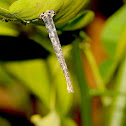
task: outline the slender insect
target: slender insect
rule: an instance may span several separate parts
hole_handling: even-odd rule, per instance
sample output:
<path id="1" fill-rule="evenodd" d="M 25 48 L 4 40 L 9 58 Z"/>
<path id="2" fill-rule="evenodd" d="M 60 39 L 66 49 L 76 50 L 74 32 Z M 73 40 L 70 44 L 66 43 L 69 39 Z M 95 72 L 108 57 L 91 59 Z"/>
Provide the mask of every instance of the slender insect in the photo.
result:
<path id="1" fill-rule="evenodd" d="M 72 92 L 74 92 L 73 89 L 72 85 L 68 71 L 64 56 L 63 55 L 62 49 L 60 43 L 57 33 L 54 22 L 53 21 L 53 16 L 57 14 L 52 10 L 47 10 L 47 11 L 41 14 L 38 15 L 39 19 L 43 19 L 43 20 L 45 24 L 45 26 L 49 34 L 49 37 L 51 41 L 55 52 L 60 64 L 66 80 L 67 84 L 67 89 L 69 93 Z"/>

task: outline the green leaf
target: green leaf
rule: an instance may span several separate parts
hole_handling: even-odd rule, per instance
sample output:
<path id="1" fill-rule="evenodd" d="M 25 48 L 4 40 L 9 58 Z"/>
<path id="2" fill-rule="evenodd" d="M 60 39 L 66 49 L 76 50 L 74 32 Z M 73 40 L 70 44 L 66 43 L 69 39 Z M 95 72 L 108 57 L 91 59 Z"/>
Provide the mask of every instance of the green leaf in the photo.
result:
<path id="1" fill-rule="evenodd" d="M 2 20 L 3 16 L 7 18 L 9 18 L 12 19 L 10 18 L 15 19 L 16 17 L 14 15 L 10 13 L 8 9 L 10 5 L 16 1 L 17 0 L 0 0 L 0 20 L 1 18 Z M 2 15 L 2 16 L 1 17 L 1 15 Z"/>
<path id="2" fill-rule="evenodd" d="M 37 18 L 39 14 L 44 12 L 48 10 L 53 10 L 58 11 L 61 7 L 63 5 L 63 1 L 61 0 L 56 1 L 58 0 L 42 0 L 44 1 L 40 0 L 19 0 L 17 1 L 11 5 L 9 9 L 10 13 L 15 13 L 17 16 L 18 17 L 22 19 L 32 19 Z"/>
<path id="3" fill-rule="evenodd" d="M 125 39 L 126 33 L 126 16 L 123 15 L 126 15 L 126 5 L 125 5 L 122 7 L 113 15 L 107 20 L 104 30 L 103 29 L 102 39 L 104 46 L 108 55 L 108 59 L 105 61 L 100 65 L 100 71 L 105 83 L 109 83 L 108 82 L 112 76 L 120 60 L 123 56 L 125 54 L 126 42 L 126 37 Z"/>
<path id="4" fill-rule="evenodd" d="M 80 29 L 87 25 L 89 23 L 90 23 L 94 16 L 94 13 L 92 11 L 86 10 L 86 11 L 79 13 L 74 19 L 70 20 L 66 26 L 64 26 L 63 30 L 68 30 L 66 31 L 70 30 L 73 30 Z"/>
<path id="5" fill-rule="evenodd" d="M 0 7 L 0 16 L 2 16 L 1 20 L 3 17 L 8 18 L 15 19 L 17 17 L 15 15 L 10 13 L 9 10 L 5 9 Z"/>
<path id="6" fill-rule="evenodd" d="M 34 115 L 31 117 L 31 121 L 36 125 L 34 126 L 60 126 L 60 119 L 56 112 L 54 111 L 50 112 L 49 114 L 42 118 L 42 117 L 38 115 Z"/>
<path id="7" fill-rule="evenodd" d="M 64 5 L 61 9 L 59 13 L 59 17 L 57 14 L 56 20 L 57 18 L 60 19 L 55 22 L 57 27 L 60 28 L 58 27 L 62 27 L 66 25 L 70 20 L 75 19 L 75 15 L 76 15 L 81 12 L 83 12 L 86 6 L 89 1 L 90 0 L 71 0 L 73 1 L 69 4 L 64 4 Z M 65 5 L 65 9 L 64 7 Z"/>
<path id="8" fill-rule="evenodd" d="M 4 65 L 7 71 L 10 72 L 14 76 L 24 83 L 35 95 L 39 97 L 44 104 L 49 108 L 50 108 L 50 83 L 48 73 L 46 62 L 47 61 L 41 60 L 37 59 L 39 60 L 19 61 L 21 62 L 12 62 L 4 63 Z"/>

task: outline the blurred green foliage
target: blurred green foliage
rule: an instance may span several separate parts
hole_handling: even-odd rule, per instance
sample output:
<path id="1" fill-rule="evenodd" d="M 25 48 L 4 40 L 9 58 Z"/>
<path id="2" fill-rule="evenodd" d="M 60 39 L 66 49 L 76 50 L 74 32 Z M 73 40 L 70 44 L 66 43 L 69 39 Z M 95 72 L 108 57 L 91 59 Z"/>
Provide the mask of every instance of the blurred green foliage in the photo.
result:
<path id="1" fill-rule="evenodd" d="M 111 99 L 112 101 L 111 107 L 110 108 L 110 112 L 108 112 L 106 121 L 107 120 L 110 120 L 108 121 L 107 121 L 106 126 L 123 126 L 125 125 L 126 111 L 125 112 L 126 108 L 126 84 L 125 77 L 124 77 L 126 73 L 125 66 L 126 68 L 126 58 L 125 60 L 126 54 L 126 17 L 124 16 L 126 13 L 126 5 L 123 5 L 120 9 L 107 20 L 106 23 L 104 30 L 103 29 L 102 39 L 104 46 L 108 55 L 108 56 L 107 60 L 102 63 L 100 67 L 100 72 L 104 81 L 105 85 L 106 84 L 113 78 L 114 82 L 113 80 L 112 82 L 114 86 L 114 90 L 111 91 L 119 93 L 118 95 L 114 94 L 116 95 Z M 117 72 L 117 75 L 114 73 Z"/>
<path id="2" fill-rule="evenodd" d="M 71 1 L 65 0 L 43 0 L 45 1 L 37 0 L 21 0 L 14 2 L 9 8 L 10 2 L 5 8 L 5 4 L 7 4 L 7 1 L 1 1 L 0 6 L 1 4 L 0 11 L 0 18 L 4 20 L 12 21 L 18 23 L 18 22 L 29 23 L 27 27 L 21 24 L 21 29 L 18 29 L 19 25 L 18 26 L 13 23 L 7 22 L 1 22 L 0 27 L 1 35 L 13 36 L 18 37 L 21 31 L 27 32 L 29 38 L 40 44 L 53 54 L 54 54 L 50 40 L 48 38 L 47 32 L 42 21 L 38 20 L 38 15 L 44 12 L 49 9 L 50 10 L 54 10 L 57 14 L 54 19 L 57 29 L 62 33 L 61 31 L 74 30 L 82 28 L 86 25 L 93 19 L 94 13 L 91 11 L 85 9 L 87 4 L 90 0 L 69 0 Z M 32 121 L 37 125 L 47 125 L 49 126 L 53 124 L 59 126 L 60 124 L 64 125 L 72 126 L 77 125 L 72 119 L 68 117 L 72 107 L 73 102 L 73 94 L 68 94 L 66 87 L 66 82 L 64 77 L 57 59 L 55 55 L 51 55 L 45 60 L 40 59 L 25 61 L 1 62 L 3 67 L 8 74 L 15 78 L 20 82 L 24 84 L 42 101 L 43 105 L 43 109 L 46 109 L 47 116 L 41 119 L 34 121 L 37 117 L 32 116 Z M 75 90 L 79 90 L 77 83 L 76 75 L 74 70 L 74 66 L 71 53 L 72 45 L 67 46 L 63 47 L 63 51 L 66 58 L 67 63 L 71 68 L 69 72 L 71 73 L 71 77 Z M 78 101 L 80 94 L 81 93 L 77 92 L 76 101 Z M 88 116 L 86 121 L 91 122 L 89 116 Z M 32 30 L 35 29 L 36 33 Z"/>
<path id="3" fill-rule="evenodd" d="M 113 15 L 107 20 L 106 25 L 103 31 L 102 37 L 101 37 L 108 56 L 108 59 L 104 62 L 101 64 L 100 68 L 101 74 L 103 78 L 105 83 L 107 84 L 110 79 L 115 71 L 120 61 L 124 56 L 126 47 L 126 41 L 125 37 L 126 31 L 126 17 L 124 16 L 126 13 L 126 5 L 125 5 L 121 8 Z"/>
<path id="4" fill-rule="evenodd" d="M 124 112 L 126 104 L 125 102 L 126 98 L 125 84 L 126 65 L 125 61 L 126 47 L 126 15 L 126 4 L 121 8 L 106 21 L 106 24 L 101 37 L 108 56 L 108 58 L 98 67 L 95 62 L 95 59 L 93 59 L 90 47 L 82 48 L 85 44 L 85 42 L 90 41 L 89 37 L 81 30 L 80 35 L 76 35 L 75 40 L 72 42 L 73 43 L 63 47 L 64 56 L 65 56 L 70 74 L 74 87 L 75 94 L 68 94 L 66 88 L 66 82 L 57 59 L 54 53 L 51 43 L 49 39 L 43 22 L 37 18 L 39 14 L 44 12 L 47 10 L 54 10 L 58 14 L 54 17 L 54 21 L 58 30 L 58 33 L 62 34 L 63 31 L 71 31 L 83 28 L 85 26 L 93 19 L 94 15 L 92 11 L 86 9 L 87 4 L 91 0 L 42 0 L 17 0 L 0 0 L 0 19 L 7 20 L 13 22 L 4 22 L 0 23 L 0 35 L 18 37 L 21 31 L 23 31 L 27 33 L 29 39 L 31 39 L 38 43 L 51 52 L 47 59 L 40 59 L 21 61 L 5 62 L 1 61 L 0 64 L 0 82 L 3 84 L 10 85 L 11 83 L 18 84 L 22 83 L 40 99 L 43 104 L 41 108 L 47 115 L 42 118 L 40 115 L 32 115 L 31 121 L 37 126 L 41 126 L 45 125 L 50 126 L 54 125 L 57 126 L 77 126 L 76 122 L 70 117 L 73 113 L 71 110 L 76 106 L 80 106 L 81 110 L 82 126 L 92 126 L 91 115 L 91 98 L 90 91 L 92 91 L 88 86 L 83 70 L 81 59 L 81 52 L 84 52 L 91 65 L 94 72 L 96 74 L 95 79 L 99 82 L 99 86 L 96 91 L 93 95 L 98 95 L 97 91 L 102 93 L 99 93 L 102 99 L 102 95 L 108 96 L 107 90 L 102 90 L 105 86 L 109 82 L 113 79 L 112 83 L 114 84 L 115 90 L 110 90 L 110 92 L 117 92 L 119 95 L 114 95 L 114 99 L 110 96 L 112 108 L 107 119 L 106 126 L 124 126 L 125 121 L 124 117 L 126 113 Z M 19 93 L 22 91 L 24 102 L 30 104 L 28 96 L 28 92 L 23 88 Z M 29 25 L 25 26 L 19 22 L 27 23 Z M 115 71 L 117 71 L 118 75 L 115 75 Z M 117 110 L 121 107 L 121 110 Z"/>
<path id="5" fill-rule="evenodd" d="M 125 91 L 126 87 L 126 83 L 125 79 L 126 71 L 126 57 L 122 63 L 121 63 L 118 73 L 116 77 L 116 83 L 115 81 L 116 86 L 115 87 L 115 91 L 120 92 L 123 94 L 117 95 L 117 96 L 113 98 L 111 106 L 108 120 L 110 121 L 107 122 L 107 126 L 123 126 L 125 125 L 126 113 L 126 89 Z"/>

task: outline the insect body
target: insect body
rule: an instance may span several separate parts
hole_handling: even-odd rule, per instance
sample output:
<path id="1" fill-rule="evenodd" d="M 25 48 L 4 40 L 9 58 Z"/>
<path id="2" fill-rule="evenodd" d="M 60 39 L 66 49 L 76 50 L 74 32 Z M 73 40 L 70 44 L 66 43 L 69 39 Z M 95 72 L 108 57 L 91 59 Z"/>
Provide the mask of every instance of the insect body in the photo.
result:
<path id="1" fill-rule="evenodd" d="M 49 34 L 49 37 L 51 41 L 55 52 L 60 64 L 66 80 L 67 84 L 67 88 L 68 92 L 74 92 L 73 89 L 72 85 L 68 71 L 64 56 L 63 55 L 62 49 L 60 43 L 57 33 L 53 20 L 53 16 L 57 14 L 52 10 L 47 10 L 47 11 L 41 14 L 39 14 L 39 19 L 43 19 L 44 22 L 46 27 Z"/>

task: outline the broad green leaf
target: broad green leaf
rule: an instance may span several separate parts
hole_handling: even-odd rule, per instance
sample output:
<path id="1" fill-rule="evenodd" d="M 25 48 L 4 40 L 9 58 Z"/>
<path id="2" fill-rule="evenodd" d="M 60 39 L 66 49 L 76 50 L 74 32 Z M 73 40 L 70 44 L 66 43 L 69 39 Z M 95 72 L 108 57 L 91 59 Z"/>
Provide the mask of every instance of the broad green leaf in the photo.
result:
<path id="1" fill-rule="evenodd" d="M 126 83 L 125 79 L 126 73 L 126 57 L 120 68 L 119 69 L 116 81 L 116 85 L 115 90 L 118 92 L 123 93 L 119 95 L 117 95 L 117 96 L 113 98 L 112 106 L 111 107 L 109 120 L 107 124 L 107 126 L 124 126 L 124 124 L 126 120 L 126 96 L 124 95 L 123 94 L 126 94 Z"/>
<path id="2" fill-rule="evenodd" d="M 49 114 L 42 118 L 40 115 L 34 115 L 31 117 L 31 121 L 36 125 L 34 126 L 60 126 L 60 119 L 56 112 L 54 111 L 50 112 Z"/>
<path id="3" fill-rule="evenodd" d="M 102 63 L 100 67 L 100 71 L 105 83 L 107 83 L 110 79 L 116 69 L 117 66 L 120 60 L 125 53 L 126 45 L 126 37 L 125 39 L 126 31 L 126 16 L 123 15 L 126 15 L 126 5 L 125 5 L 122 7 L 113 15 L 107 20 L 104 30 L 103 29 L 102 39 L 104 46 L 108 55 L 108 59 Z"/>
<path id="4" fill-rule="evenodd" d="M 50 0 L 52 1 L 48 0 L 31 0 L 33 1 L 29 0 L 19 0 L 17 1 L 11 5 L 9 9 L 10 11 L 10 13 L 15 13 L 17 16 L 18 17 L 22 19 L 33 19 L 38 17 L 38 14 L 42 13 L 48 10 L 53 10 L 58 11 L 61 7 L 63 5 L 63 1 L 61 0 Z"/>
<path id="5" fill-rule="evenodd" d="M 44 1 L 38 0 L 19 0 L 17 1 L 11 5 L 9 9 L 10 11 L 10 13 L 15 13 L 18 17 L 27 20 L 25 19 L 30 19 L 37 18 L 38 16 L 38 14 L 42 13 L 48 10 L 53 10 L 59 13 L 56 14 L 60 16 L 57 16 L 57 18 L 61 17 L 62 14 L 62 18 L 60 19 L 64 20 L 65 19 L 66 21 L 66 17 L 68 19 L 72 19 L 70 18 L 75 16 L 75 14 L 76 14 L 87 4 L 88 0 L 70 0 L 69 2 L 65 0 L 42 0 Z M 65 21 L 61 22 L 63 23 Z"/>
<path id="6" fill-rule="evenodd" d="M 35 95 L 39 97 L 44 104 L 49 108 L 50 104 L 50 83 L 48 73 L 46 62 L 47 61 L 41 60 L 37 59 L 39 60 L 19 61 L 21 62 L 12 62 L 4 63 L 5 68 L 12 74 L 26 85 Z"/>

